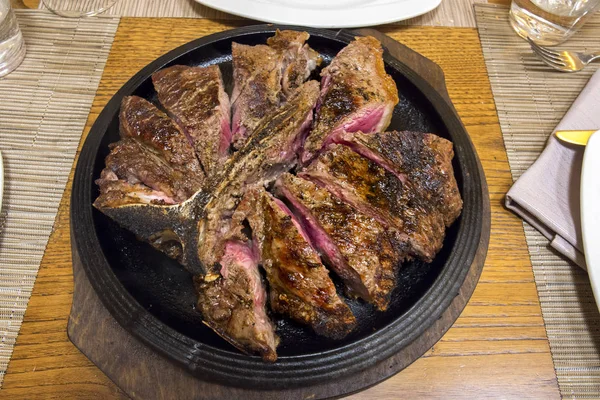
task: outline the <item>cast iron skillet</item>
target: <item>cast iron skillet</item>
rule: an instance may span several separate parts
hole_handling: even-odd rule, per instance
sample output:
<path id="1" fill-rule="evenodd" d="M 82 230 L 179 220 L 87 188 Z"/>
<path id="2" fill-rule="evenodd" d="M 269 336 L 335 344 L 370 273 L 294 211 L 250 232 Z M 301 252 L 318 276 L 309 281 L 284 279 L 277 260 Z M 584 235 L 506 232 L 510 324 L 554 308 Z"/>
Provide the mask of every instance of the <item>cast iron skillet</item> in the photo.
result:
<path id="1" fill-rule="evenodd" d="M 324 57 L 325 64 L 354 37 L 349 33 L 289 26 L 258 25 L 231 30 L 198 39 L 169 52 L 146 66 L 125 84 L 108 103 L 92 127 L 81 152 L 74 179 L 71 210 L 73 240 L 91 284 L 108 310 L 125 329 L 164 356 L 187 367 L 196 377 L 229 385 L 255 389 L 281 389 L 323 383 L 368 369 L 401 350 L 419 336 L 443 313 L 459 290 L 474 258 L 481 237 L 482 195 L 477 156 L 464 128 L 451 107 L 429 83 L 386 52 L 384 56 L 387 71 L 397 83 L 400 99 L 389 129 L 433 132 L 452 141 L 455 149 L 454 170 L 464 204 L 462 215 L 447 232 L 444 247 L 431 265 L 416 261 L 403 265 L 388 311 L 381 313 L 360 301 L 348 300 L 358 320 L 358 328 L 343 341 L 333 341 L 315 335 L 308 329 L 283 318 L 274 317 L 282 342 L 278 349 L 279 359 L 275 364 L 264 363 L 260 358 L 241 354 L 202 324 L 194 305 L 196 299 L 190 275 L 174 261 L 141 242 L 91 206 L 98 193 L 94 180 L 98 178 L 110 143 L 118 140 L 118 110 L 123 96 L 137 95 L 156 102 L 156 95 L 149 76 L 156 71 L 173 64 L 202 65 L 220 64 L 228 91 L 231 92 L 231 43 L 262 44 L 278 29 L 306 30 L 311 36 L 308 44 Z"/>

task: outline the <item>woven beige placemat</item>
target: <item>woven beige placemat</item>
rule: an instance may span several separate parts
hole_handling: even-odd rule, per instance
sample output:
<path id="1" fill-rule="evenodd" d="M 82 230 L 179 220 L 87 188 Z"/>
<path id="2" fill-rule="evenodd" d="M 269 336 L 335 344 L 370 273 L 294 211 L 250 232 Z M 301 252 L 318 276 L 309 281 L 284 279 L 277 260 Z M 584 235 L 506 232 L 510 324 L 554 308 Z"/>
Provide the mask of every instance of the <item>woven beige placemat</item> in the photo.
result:
<path id="1" fill-rule="evenodd" d="M 116 15 L 124 17 L 170 17 L 193 18 L 228 19 L 241 19 L 239 17 L 204 6 L 193 0 L 119 0 L 116 4 L 109 9 L 106 14 Z M 92 10 L 101 8 L 107 2 L 104 0 L 50 0 L 49 3 L 55 10 L 74 11 Z M 44 2 L 40 1 L 40 8 L 45 8 Z"/>
<path id="2" fill-rule="evenodd" d="M 44 11 L 30 10 L 16 10 L 17 18 L 25 39 L 27 50 L 26 58 L 18 69 L 0 80 L 0 149 L 3 155 L 5 172 L 4 199 L 0 218 L 0 383 L 4 376 L 32 289 L 83 130 L 118 26 L 119 18 L 107 17 L 77 20 L 60 18 Z"/>
<path id="3" fill-rule="evenodd" d="M 223 19 L 240 19 L 240 17 L 218 11 L 200 4 L 193 0 L 120 0 L 106 12 L 115 15 L 130 17 L 177 17 Z M 399 25 L 449 26 L 464 27 L 476 27 L 472 3 L 486 3 L 488 0 L 442 0 L 441 4 L 433 11 L 422 16 L 398 22 Z M 97 8 L 104 0 L 51 0 L 54 8 L 61 10 L 88 10 Z M 44 7 L 42 2 L 39 7 Z"/>
<path id="4" fill-rule="evenodd" d="M 501 126 L 512 174 L 515 181 L 535 161 L 543 149 L 548 137 L 599 65 L 592 65 L 580 73 L 566 74 L 549 69 L 532 52 L 527 43 L 516 35 L 508 23 L 508 7 L 488 5 L 475 5 L 475 13 L 484 55 Z M 600 317 L 586 272 L 567 261 L 549 249 L 547 239 L 525 222 L 524 228 L 532 263 L 543 315 L 562 398 L 600 398 Z M 596 14 L 564 47 L 575 50 L 591 50 L 600 46 L 600 14 Z"/>

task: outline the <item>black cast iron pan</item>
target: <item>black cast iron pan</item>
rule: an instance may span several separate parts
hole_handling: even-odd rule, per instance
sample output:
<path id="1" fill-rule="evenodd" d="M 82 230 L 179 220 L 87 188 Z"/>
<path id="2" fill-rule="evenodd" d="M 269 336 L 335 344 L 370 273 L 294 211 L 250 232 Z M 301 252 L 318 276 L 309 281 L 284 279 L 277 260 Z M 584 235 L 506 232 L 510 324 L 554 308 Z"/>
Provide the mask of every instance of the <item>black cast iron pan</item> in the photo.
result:
<path id="1" fill-rule="evenodd" d="M 469 137 L 452 107 L 440 92 L 416 72 L 387 52 L 383 55 L 387 71 L 397 83 L 400 99 L 389 129 L 433 132 L 452 141 L 455 149 L 454 170 L 464 203 L 463 213 L 447 233 L 443 249 L 431 264 L 414 261 L 403 265 L 388 311 L 381 313 L 361 301 L 348 301 L 359 322 L 357 330 L 342 341 L 333 341 L 315 335 L 308 329 L 283 318 L 274 317 L 282 342 L 278 349 L 279 359 L 275 364 L 266 364 L 259 358 L 241 354 L 201 323 L 201 317 L 194 307 L 196 298 L 190 275 L 180 265 L 143 243 L 91 206 L 98 193 L 94 180 L 98 178 L 110 143 L 118 140 L 118 110 L 123 96 L 137 95 L 156 102 L 156 96 L 150 78 L 155 71 L 174 64 L 203 65 L 220 64 L 227 88 L 231 91 L 231 43 L 262 44 L 278 29 L 304 30 L 310 33 L 309 45 L 322 55 L 326 65 L 336 53 L 354 38 L 347 30 L 338 32 L 290 26 L 258 25 L 231 30 L 192 41 L 162 56 L 137 73 L 111 99 L 94 124 L 84 144 L 75 172 L 71 208 L 72 233 L 74 244 L 90 282 L 105 306 L 123 327 L 146 344 L 174 362 L 185 366 L 198 378 L 244 388 L 272 390 L 319 384 L 358 373 L 379 364 L 400 351 L 417 338 L 439 318 L 457 294 L 474 259 L 482 236 L 483 196 L 478 158 Z M 387 377 L 398 371 L 391 369 Z M 365 387 L 376 382 L 364 382 Z"/>

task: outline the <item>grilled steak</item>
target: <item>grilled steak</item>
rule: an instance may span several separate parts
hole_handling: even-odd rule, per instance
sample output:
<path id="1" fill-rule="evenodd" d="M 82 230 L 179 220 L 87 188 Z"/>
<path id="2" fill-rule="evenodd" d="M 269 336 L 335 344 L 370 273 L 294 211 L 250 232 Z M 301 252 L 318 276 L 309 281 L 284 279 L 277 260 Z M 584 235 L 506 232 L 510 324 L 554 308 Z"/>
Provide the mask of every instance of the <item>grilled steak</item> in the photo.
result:
<path id="1" fill-rule="evenodd" d="M 120 120 L 120 132 L 123 140 L 111 145 L 111 151 L 106 160 L 106 166 L 97 182 L 101 195 L 94 201 L 94 206 L 134 233 L 168 255 L 187 265 L 190 254 L 184 257 L 182 239 L 188 236 L 190 230 L 184 222 L 185 217 L 179 213 L 180 206 L 168 206 L 183 202 L 199 191 L 204 179 L 204 174 L 191 146 L 183 134 L 170 118 L 146 100 L 135 96 L 125 97 L 121 105 Z M 198 271 L 201 267 L 196 263 L 192 269 Z M 190 209 L 189 205 L 181 208 Z"/>
<path id="2" fill-rule="evenodd" d="M 312 112 L 318 97 L 318 82 L 310 81 L 301 86 L 288 101 L 267 118 L 262 121 L 251 139 L 226 165 L 227 169 L 218 184 L 212 192 L 213 196 L 205 208 L 206 218 L 202 219 L 199 226 L 200 238 L 199 256 L 208 269 L 216 264 L 222 253 L 222 243 L 225 236 L 231 229 L 231 217 L 245 192 L 254 185 L 260 186 L 276 178 L 281 172 L 289 170 L 296 162 L 296 156 L 312 120 Z"/>
<path id="3" fill-rule="evenodd" d="M 383 51 L 379 42 L 371 37 L 359 37 L 339 52 L 328 67 L 322 71 L 321 94 L 318 105 L 314 127 L 305 144 L 302 160 L 305 164 L 315 157 L 322 149 L 330 144 L 336 136 L 344 132 L 354 132 L 361 131 L 366 133 L 382 131 L 386 129 L 391 120 L 393 108 L 399 102 L 397 89 L 394 80 L 385 72 L 384 63 L 382 57 Z"/>
<path id="4" fill-rule="evenodd" d="M 233 144 L 235 148 L 242 148 L 247 138 L 252 135 L 256 126 L 269 112 L 279 105 L 279 96 L 281 76 L 281 70 L 278 66 L 279 56 L 277 51 L 265 45 L 249 46 L 232 42 L 232 50 L 234 87 L 231 98 L 232 108 L 232 130 Z"/>
<path id="5" fill-rule="evenodd" d="M 318 97 L 318 83 L 312 81 L 306 83 L 295 92 L 288 102 L 274 111 L 271 117 L 264 120 L 252 140 L 223 166 L 223 172 L 206 181 L 202 189 L 195 193 L 193 197 L 176 206 L 155 205 L 161 201 L 155 200 L 147 204 L 132 204 L 132 197 L 125 194 L 119 196 L 111 195 L 112 202 L 104 201 L 102 193 L 95 203 L 97 208 L 142 239 L 152 243 L 165 232 L 174 232 L 184 252 L 179 261 L 195 274 L 218 271 L 218 263 L 223 254 L 224 239 L 231 229 L 231 216 L 248 186 L 263 184 L 274 179 L 283 171 L 290 169 L 296 163 L 296 156 L 312 120 L 312 111 Z M 120 204 L 113 202 L 117 198 L 126 198 L 127 202 Z M 169 196 L 165 194 L 164 204 L 170 203 Z M 153 195 L 161 196 L 162 192 Z"/>
<path id="6" fill-rule="evenodd" d="M 267 40 L 268 45 L 280 54 L 281 62 L 281 87 L 283 94 L 286 98 L 297 88 L 301 86 L 309 77 L 312 72 L 321 62 L 321 58 L 319 54 L 304 43 L 309 39 L 310 35 L 306 32 L 286 31 L 277 31 L 275 35 Z"/>
<path id="7" fill-rule="evenodd" d="M 344 338 L 354 327 L 357 321 L 348 307 L 339 297 L 326 269 L 321 262 L 318 255 L 308 242 L 308 237 L 290 210 L 279 200 L 275 199 L 263 190 L 259 190 L 253 213 L 249 218 L 255 240 L 261 251 L 263 269 L 265 269 L 270 289 L 270 306 L 274 312 L 288 316 L 301 323 L 311 326 L 316 333 L 336 339 Z"/>
<path id="8" fill-rule="evenodd" d="M 224 253 L 220 262 L 221 268 L 218 274 L 208 274 L 203 277 L 195 277 L 196 287 L 199 295 L 198 302 L 198 309 L 202 312 L 205 324 L 237 348 L 247 353 L 261 355 L 265 361 L 274 362 L 277 358 L 276 349 L 279 339 L 276 335 L 274 326 L 266 314 L 266 292 L 258 270 L 258 255 L 246 244 L 235 241 L 228 241 L 224 248 Z"/>
<path id="9" fill-rule="evenodd" d="M 95 180 L 99 187 L 101 195 L 97 199 L 94 204 L 97 208 L 116 207 L 131 204 L 147 204 L 164 205 L 175 204 L 175 200 L 163 192 L 152 189 L 142 184 L 136 183 L 130 183 L 125 180 L 120 180 L 114 172 L 107 168 L 102 171 L 100 179 Z"/>
<path id="10" fill-rule="evenodd" d="M 379 310 L 385 310 L 389 302 L 391 292 L 395 285 L 395 271 L 397 264 L 407 255 L 401 243 L 396 243 L 393 236 L 388 233 L 384 225 L 344 203 L 327 191 L 304 179 L 285 173 L 277 182 L 275 191 L 286 199 L 304 227 L 312 242 L 323 256 L 327 263 L 344 282 L 349 289 L 350 294 L 356 295 L 376 305 Z"/>
<path id="11" fill-rule="evenodd" d="M 192 144 L 206 174 L 213 175 L 227 159 L 231 140 L 229 99 L 223 88 L 223 83 L 219 66 L 195 67 L 176 65 L 153 73 L 152 79 L 160 101 L 170 115 L 183 130 Z"/>
<path id="12" fill-rule="evenodd" d="M 112 145 L 98 183 L 100 194 L 93 205 L 139 238 L 183 264 L 193 274 L 204 323 L 237 348 L 273 363 L 279 339 L 266 310 L 267 295 L 272 310 L 311 327 L 316 333 L 335 339 L 343 338 L 356 326 L 356 319 L 337 291 L 322 260 L 344 283 L 349 295 L 363 298 L 380 310 L 387 309 L 396 280 L 396 268 L 405 258 L 418 257 L 429 262 L 441 248 L 446 228 L 460 215 L 462 203 L 452 169 L 452 143 L 434 135 L 409 132 L 380 132 L 386 128 L 399 95 L 392 79 L 385 72 L 380 43 L 372 37 L 358 38 L 341 51 L 322 73 L 321 87 L 317 81 L 306 81 L 321 59 L 306 43 L 310 35 L 304 32 L 279 31 L 262 46 L 233 45 L 234 85 L 231 101 L 233 112 L 232 130 L 229 126 L 229 102 L 218 66 L 205 67 L 171 66 L 151 76 L 165 113 L 144 99 L 134 96 L 123 99 L 120 116 L 120 141 Z M 270 289 L 268 293 L 258 268 L 262 264 Z M 304 165 L 296 176 L 289 173 L 300 162 Z M 229 152 L 233 138 L 235 151 Z"/>
<path id="13" fill-rule="evenodd" d="M 318 84 L 313 81 L 305 84 L 297 90 L 288 103 L 278 108 L 269 118 L 265 118 L 250 141 L 226 164 L 224 173 L 210 190 L 212 197 L 204 210 L 205 217 L 198 223 L 198 255 L 207 273 L 204 278 L 197 278 L 200 295 L 199 303 L 209 326 L 240 349 L 261 354 L 265 360 L 274 361 L 276 343 L 267 332 L 272 325 L 256 322 L 257 326 L 238 328 L 242 321 L 261 321 L 258 304 L 265 304 L 256 300 L 250 308 L 243 293 L 255 293 L 255 298 L 261 298 L 257 293 L 262 293 L 256 277 L 258 256 L 251 251 L 242 228 L 242 219 L 234 217 L 234 212 L 248 191 L 273 179 L 283 170 L 288 170 L 296 162 L 296 155 L 312 119 L 312 111 L 318 97 Z M 233 271 L 238 271 L 231 279 L 224 275 Z M 229 298 L 239 299 L 240 305 L 231 302 Z M 222 314 L 227 316 L 221 318 L 211 317 Z M 220 292 L 233 294 L 221 295 Z"/>
<path id="14" fill-rule="evenodd" d="M 424 197 L 421 193 L 429 193 L 427 177 L 417 184 L 424 185 L 418 190 L 414 190 L 413 186 L 405 186 L 397 176 L 357 153 L 342 145 L 333 145 L 330 150 L 324 153 L 300 175 L 326 188 L 337 196 L 363 212 L 396 231 L 400 242 L 408 241 L 411 253 L 430 263 L 442 246 L 445 233 L 445 219 L 441 209 L 433 202 Z"/>
<path id="15" fill-rule="evenodd" d="M 452 167 L 453 147 L 451 142 L 434 134 L 404 131 L 398 132 L 393 131 L 373 134 L 351 133 L 346 133 L 339 138 L 338 142 L 349 146 L 355 151 L 395 174 L 409 190 L 417 191 L 419 196 L 442 213 L 446 227 L 450 226 L 460 214 L 462 207 L 462 202 Z"/>
<path id="16" fill-rule="evenodd" d="M 287 31 L 279 32 L 273 37 L 268 40 L 269 45 L 263 45 L 249 46 L 236 43 L 232 43 L 232 52 L 234 75 L 234 86 L 231 98 L 233 116 L 232 121 L 232 127 L 234 147 L 239 148 L 243 147 L 247 138 L 253 134 L 261 120 L 272 112 L 306 80 L 319 61 L 318 55 L 304 43 L 310 36 L 306 33 Z"/>
<path id="17" fill-rule="evenodd" d="M 195 156 L 192 148 L 183 134 L 168 116 L 146 100 L 136 96 L 128 96 L 123 99 L 119 116 L 120 128 L 120 134 L 123 140 L 113 147 L 113 150 L 107 159 L 107 167 L 111 167 L 121 179 L 125 179 L 133 183 L 139 181 L 152 188 L 163 191 L 174 198 L 176 202 L 180 202 L 188 198 L 200 188 L 205 178 L 201 167 Z"/>
<path id="18" fill-rule="evenodd" d="M 185 169 L 176 169 L 148 146 L 135 139 L 127 138 L 110 145 L 111 151 L 106 158 L 106 168 L 112 171 L 120 178 L 132 184 L 141 183 L 153 189 L 164 193 L 178 203 L 184 201 L 200 188 L 200 181 L 185 173 Z"/>
<path id="19" fill-rule="evenodd" d="M 196 158 L 193 148 L 185 136 L 171 119 L 150 102 L 137 96 L 128 96 L 123 99 L 120 111 L 120 134 L 123 139 L 127 137 L 137 139 L 149 146 L 161 155 L 167 162 L 187 175 L 192 179 L 203 180 L 204 174 L 200 164 Z"/>
<path id="20" fill-rule="evenodd" d="M 195 250 L 197 237 L 196 224 L 187 222 L 192 219 L 206 202 L 206 194 L 200 190 L 205 178 L 204 174 L 191 146 L 183 134 L 169 117 L 147 101 L 135 96 L 123 98 L 120 114 L 120 133 L 123 139 L 111 146 L 111 152 L 106 159 L 106 168 L 102 171 L 100 179 L 96 181 L 100 189 L 100 194 L 94 203 L 95 207 L 138 236 L 182 263 L 197 274 L 202 270 Z M 195 200 L 189 200 L 194 194 Z"/>
<path id="21" fill-rule="evenodd" d="M 120 180 L 113 181 L 100 178 L 97 182 L 103 192 L 94 202 L 94 206 L 116 222 L 122 227 L 134 233 L 139 240 L 146 241 L 159 250 L 174 258 L 193 274 L 201 274 L 205 271 L 198 258 L 197 247 L 198 234 L 197 225 L 194 221 L 201 212 L 201 205 L 206 203 L 206 194 L 201 191 L 197 192 L 194 197 L 180 204 L 171 205 L 168 197 L 160 192 L 152 190 L 140 184 L 133 184 Z"/>

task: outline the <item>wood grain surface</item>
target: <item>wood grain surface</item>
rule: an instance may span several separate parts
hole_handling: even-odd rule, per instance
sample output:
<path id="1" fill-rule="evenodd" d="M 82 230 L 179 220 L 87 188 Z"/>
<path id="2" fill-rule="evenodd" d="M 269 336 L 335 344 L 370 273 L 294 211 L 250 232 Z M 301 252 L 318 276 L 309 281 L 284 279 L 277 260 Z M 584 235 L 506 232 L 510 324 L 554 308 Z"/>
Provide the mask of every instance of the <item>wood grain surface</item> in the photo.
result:
<path id="1" fill-rule="evenodd" d="M 399 374 L 372 388 L 353 396 L 357 399 L 406 397 L 413 398 L 535 398 L 556 399 L 559 394 L 522 227 L 521 222 L 503 207 L 503 197 L 512 182 L 490 87 L 476 29 L 465 28 L 381 27 L 382 31 L 438 63 L 445 72 L 450 96 L 469 132 L 481 158 L 489 186 L 492 209 L 492 235 L 486 264 L 474 294 L 461 316 L 447 334 L 420 359 Z M 21 399 L 52 398 L 69 399 L 92 398 L 125 398 L 124 394 L 68 341 L 66 329 L 72 299 L 73 285 L 69 232 L 69 201 L 71 185 L 69 181 L 42 263 L 34 290 L 0 394 L 0 398 Z M 208 20 L 124 18 L 121 22 L 84 134 L 84 138 L 103 106 L 125 81 L 150 61 L 169 50 L 194 38 L 237 26 Z"/>
<path id="2" fill-rule="evenodd" d="M 41 0 L 10 0 L 11 6 L 14 8 L 24 9 L 28 8 L 33 9 L 38 8 L 40 1 Z"/>

